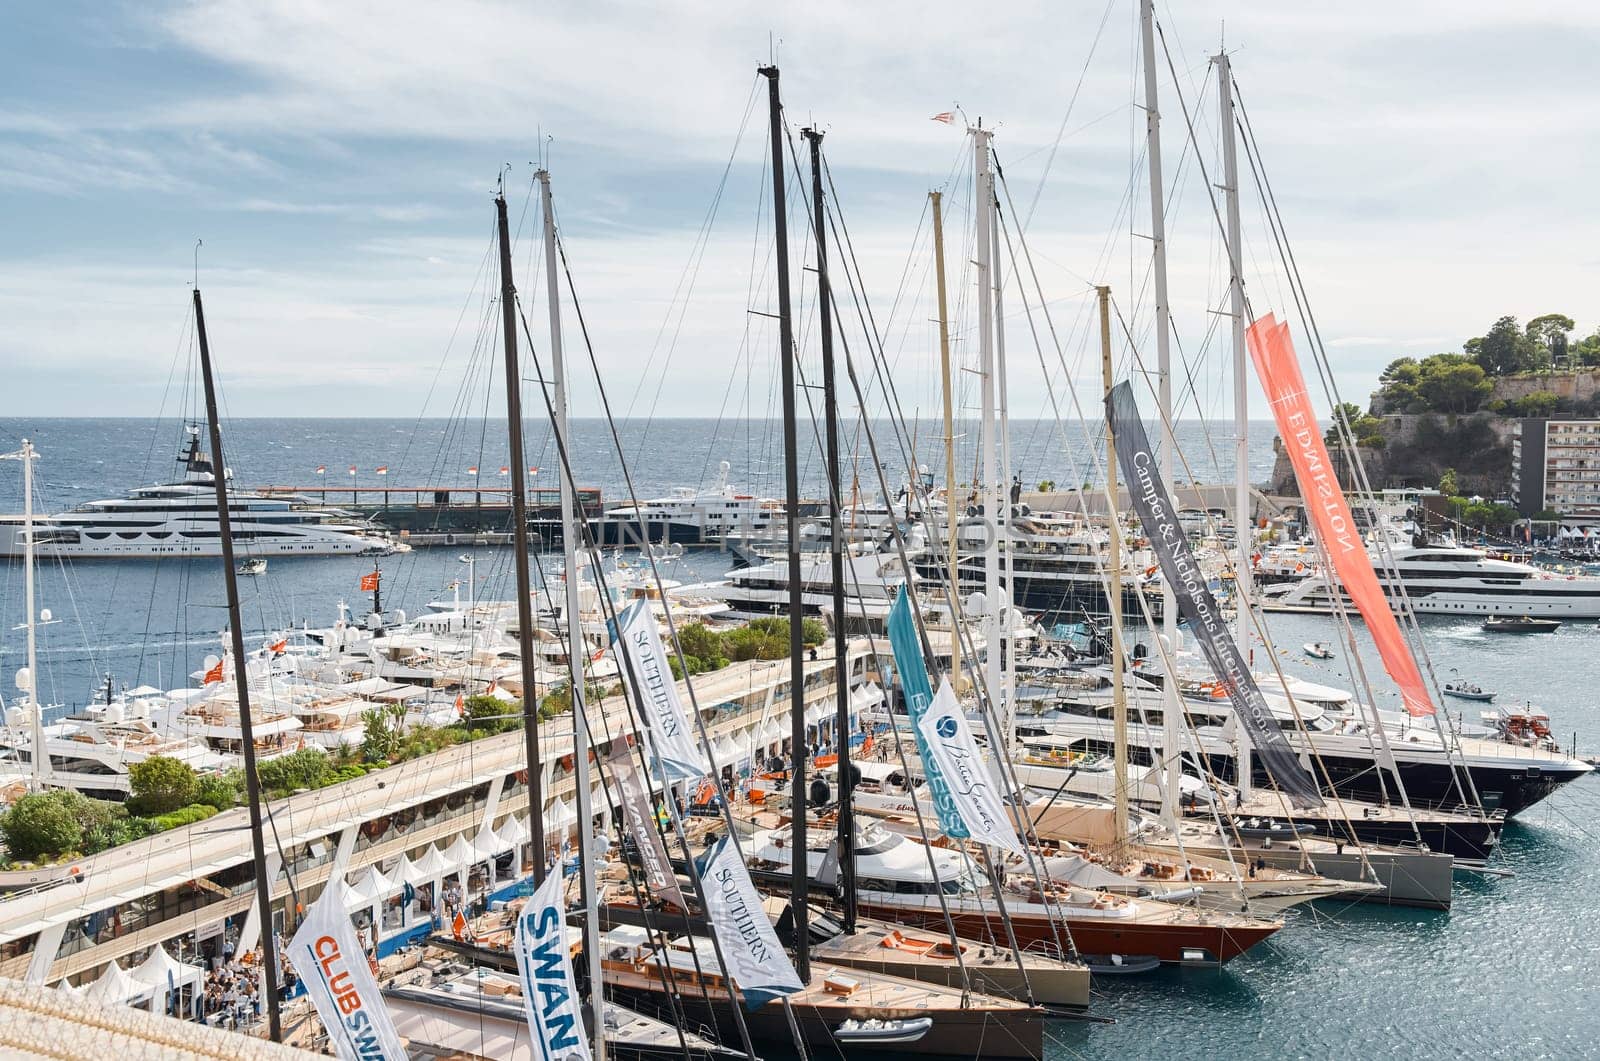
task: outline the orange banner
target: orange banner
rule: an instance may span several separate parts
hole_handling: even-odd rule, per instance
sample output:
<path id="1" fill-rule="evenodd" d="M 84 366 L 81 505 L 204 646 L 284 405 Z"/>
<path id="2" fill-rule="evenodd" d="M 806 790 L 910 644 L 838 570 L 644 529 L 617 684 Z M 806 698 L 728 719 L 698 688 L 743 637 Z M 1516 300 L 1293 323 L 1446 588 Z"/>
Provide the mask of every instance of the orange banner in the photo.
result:
<path id="1" fill-rule="evenodd" d="M 1419 670 L 1377 578 L 1363 538 L 1337 480 L 1305 386 L 1288 328 L 1270 314 L 1252 323 L 1247 336 L 1252 359 L 1295 472 L 1309 518 L 1335 569 L 1327 577 L 1337 576 L 1363 618 L 1389 675 L 1399 687 L 1407 712 L 1416 717 L 1436 713 Z"/>

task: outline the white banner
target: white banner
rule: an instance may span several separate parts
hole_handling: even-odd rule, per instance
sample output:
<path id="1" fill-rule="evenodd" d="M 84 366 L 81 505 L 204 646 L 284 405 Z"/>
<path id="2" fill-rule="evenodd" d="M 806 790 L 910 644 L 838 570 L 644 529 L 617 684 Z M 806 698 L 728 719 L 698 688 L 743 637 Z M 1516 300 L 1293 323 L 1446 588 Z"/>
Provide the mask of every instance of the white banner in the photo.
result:
<path id="1" fill-rule="evenodd" d="M 342 885 L 335 880 L 313 904 L 288 946 L 288 957 L 307 992 L 327 1032 L 335 1054 L 344 1061 L 406 1061 L 408 1055 L 390 1017 L 344 905 Z"/>
<path id="2" fill-rule="evenodd" d="M 711 774 L 712 769 L 703 756 L 678 694 L 666 652 L 658 633 L 655 620 L 647 602 L 640 601 L 617 615 L 612 646 L 625 681 L 629 680 L 630 667 L 641 688 L 634 690 L 635 700 L 646 716 L 646 727 L 653 751 L 661 767 L 666 784 L 695 779 Z"/>
<path id="3" fill-rule="evenodd" d="M 775 998 L 804 989 L 762 905 L 762 901 L 733 842 L 725 837 L 712 852 L 701 878 L 707 909 L 732 980 L 743 993 L 747 1007 L 754 1009 Z M 804 857 L 804 852 L 797 852 L 796 857 Z"/>
<path id="4" fill-rule="evenodd" d="M 588 1061 L 590 1053 L 577 995 L 567 935 L 563 883 L 560 873 L 551 873 L 524 906 L 516 921 L 514 945 L 536 1058 L 542 1061 Z"/>
<path id="5" fill-rule="evenodd" d="M 942 681 L 934 700 L 917 724 L 919 732 L 945 781 L 952 799 L 973 840 L 1024 855 L 1025 850 L 1010 822 L 1001 792 L 988 771 L 948 679 Z"/>

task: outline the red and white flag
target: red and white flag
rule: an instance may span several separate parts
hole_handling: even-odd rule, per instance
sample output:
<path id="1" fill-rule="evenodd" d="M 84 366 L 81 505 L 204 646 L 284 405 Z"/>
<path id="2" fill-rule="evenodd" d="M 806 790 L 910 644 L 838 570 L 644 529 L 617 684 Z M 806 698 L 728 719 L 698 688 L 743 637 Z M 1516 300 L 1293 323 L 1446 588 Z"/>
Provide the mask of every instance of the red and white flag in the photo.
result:
<path id="1" fill-rule="evenodd" d="M 386 476 L 388 472 L 388 468 L 386 464 L 376 467 L 374 471 L 376 475 L 382 476 Z"/>
<path id="2" fill-rule="evenodd" d="M 509 474 L 509 470 L 510 470 L 508 466 L 500 466 L 498 474 L 503 477 L 510 475 Z"/>
<path id="3" fill-rule="evenodd" d="M 325 465 L 320 465 L 315 469 L 315 474 L 320 475 L 325 475 L 327 469 Z"/>
<path id="4" fill-rule="evenodd" d="M 214 666 L 209 669 L 205 674 L 203 678 L 203 684 L 208 685 L 221 682 L 223 680 L 224 668 L 224 659 L 219 659 Z"/>
<path id="5" fill-rule="evenodd" d="M 536 476 L 540 471 L 540 467 L 530 467 L 528 470 L 530 476 Z"/>
<path id="6" fill-rule="evenodd" d="M 287 639 L 281 639 L 270 646 L 269 650 L 272 655 L 276 656 L 286 652 L 287 646 Z"/>
<path id="7" fill-rule="evenodd" d="M 932 116 L 930 120 L 948 125 L 954 123 L 955 117 L 954 112 L 942 112 Z"/>
<path id="8" fill-rule="evenodd" d="M 357 473 L 357 467 L 353 465 L 348 467 L 348 474 L 351 476 L 355 476 Z"/>
<path id="9" fill-rule="evenodd" d="M 467 469 L 467 474 L 470 476 L 477 476 L 479 472 L 478 466 L 472 466 Z"/>

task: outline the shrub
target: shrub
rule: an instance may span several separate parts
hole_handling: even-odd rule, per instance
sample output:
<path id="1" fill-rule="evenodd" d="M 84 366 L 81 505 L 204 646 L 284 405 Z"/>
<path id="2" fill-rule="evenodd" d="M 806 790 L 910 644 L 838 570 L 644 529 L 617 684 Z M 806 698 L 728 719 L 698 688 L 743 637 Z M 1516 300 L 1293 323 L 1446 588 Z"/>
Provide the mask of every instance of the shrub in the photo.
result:
<path id="1" fill-rule="evenodd" d="M 203 804 L 191 804 L 151 819 L 157 831 L 164 831 L 192 824 L 218 814 L 217 808 Z"/>
<path id="2" fill-rule="evenodd" d="M 242 774 L 237 770 L 232 770 L 226 773 L 206 775 L 199 778 L 193 802 L 213 806 L 220 811 L 229 809 L 239 804 L 242 781 Z"/>
<path id="3" fill-rule="evenodd" d="M 257 772 L 262 790 L 274 797 L 280 797 L 299 789 L 314 789 L 324 786 L 331 771 L 331 764 L 327 755 L 318 749 L 308 748 L 258 763 Z"/>
<path id="4" fill-rule="evenodd" d="M 82 849 L 85 831 L 68 801 L 61 798 L 76 793 L 46 792 L 25 795 L 16 802 L 0 821 L 0 832 L 10 853 L 16 858 L 34 860 L 58 857 L 67 852 Z"/>
<path id="5" fill-rule="evenodd" d="M 128 802 L 130 810 L 140 815 L 161 815 L 192 803 L 197 799 L 198 779 L 193 769 L 182 761 L 166 756 L 154 756 L 129 767 L 131 794 Z"/>

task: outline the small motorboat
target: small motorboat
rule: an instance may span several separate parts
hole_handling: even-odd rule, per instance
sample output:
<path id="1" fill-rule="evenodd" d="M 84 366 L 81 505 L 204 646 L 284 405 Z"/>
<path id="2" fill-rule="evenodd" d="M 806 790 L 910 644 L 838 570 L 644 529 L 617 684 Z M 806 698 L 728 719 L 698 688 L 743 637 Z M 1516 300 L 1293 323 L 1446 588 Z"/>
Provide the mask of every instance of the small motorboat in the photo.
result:
<path id="1" fill-rule="evenodd" d="M 1465 700 L 1481 702 L 1492 702 L 1497 694 L 1493 692 L 1484 690 L 1475 684 L 1462 681 L 1444 683 L 1442 689 L 1443 693 L 1447 696 Z"/>
<path id="2" fill-rule="evenodd" d="M 834 1031 L 835 1038 L 842 1044 L 887 1044 L 916 1042 L 925 1036 L 933 1025 L 933 1017 L 899 1019 L 851 1019 L 840 1024 Z"/>
<path id="3" fill-rule="evenodd" d="M 244 559 L 237 565 L 236 572 L 237 576 L 256 576 L 264 574 L 267 569 L 267 559 L 258 557 Z"/>
<path id="4" fill-rule="evenodd" d="M 1329 660 L 1334 658 L 1334 653 L 1329 643 L 1325 642 L 1312 642 L 1302 646 L 1304 652 L 1307 656 L 1318 659 Z"/>
<path id="5" fill-rule="evenodd" d="M 1488 632 L 1521 633 L 1543 633 L 1556 631 L 1561 625 L 1560 620 L 1546 619 L 1536 619 L 1525 615 L 1520 617 L 1502 618 L 1498 616 L 1493 616 L 1482 624 L 1482 629 Z"/>
<path id="6" fill-rule="evenodd" d="M 1092 976 L 1104 976 L 1113 975 L 1120 976 L 1141 974 L 1157 970 L 1161 964 L 1158 958 L 1146 955 L 1132 955 L 1111 954 L 1107 955 L 1079 955 L 1088 966 Z"/>

